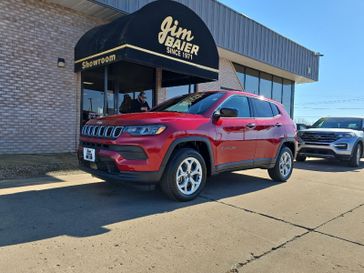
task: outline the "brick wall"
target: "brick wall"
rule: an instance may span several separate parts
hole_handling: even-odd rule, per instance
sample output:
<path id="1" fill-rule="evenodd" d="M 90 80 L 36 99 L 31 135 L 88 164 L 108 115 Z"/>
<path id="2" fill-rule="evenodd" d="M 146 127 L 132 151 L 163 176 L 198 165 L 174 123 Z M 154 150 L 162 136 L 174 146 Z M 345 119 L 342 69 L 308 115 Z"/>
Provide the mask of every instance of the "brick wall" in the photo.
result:
<path id="1" fill-rule="evenodd" d="M 239 80 L 237 77 L 235 69 L 231 61 L 228 60 L 223 58 L 220 58 L 219 63 L 219 77 L 218 81 L 207 83 L 203 83 L 198 85 L 198 91 L 216 90 L 220 90 L 221 88 L 222 87 L 237 90 L 242 90 L 242 85 L 241 85 Z"/>
<path id="2" fill-rule="evenodd" d="M 48 2 L 44 0 L 0 0 L 0 31 L 1 35 L 0 44 L 0 154 L 58 153 L 76 151 L 79 134 L 80 99 L 80 74 L 73 73 L 73 61 L 74 47 L 78 40 L 86 31 L 103 22 L 66 8 Z M 199 85 L 197 90 L 217 90 L 223 87 L 241 90 L 241 86 L 231 62 L 225 59 L 220 59 L 220 70 L 219 81 Z M 66 59 L 66 68 L 57 68 L 57 61 L 58 57 Z M 164 101 L 167 92 L 163 87 L 158 97 L 160 101 Z"/>
<path id="3" fill-rule="evenodd" d="M 93 18 L 87 17 L 69 9 L 40 0 L 0 0 L 0 7 L 0 118 L 0 154 L 33 153 L 48 153 L 71 152 L 76 150 L 79 124 L 80 86 L 80 76 L 73 72 L 73 61 L 74 47 L 79 38 L 89 29 L 102 22 Z M 58 57 L 66 59 L 66 68 L 57 68 L 57 61 Z"/>

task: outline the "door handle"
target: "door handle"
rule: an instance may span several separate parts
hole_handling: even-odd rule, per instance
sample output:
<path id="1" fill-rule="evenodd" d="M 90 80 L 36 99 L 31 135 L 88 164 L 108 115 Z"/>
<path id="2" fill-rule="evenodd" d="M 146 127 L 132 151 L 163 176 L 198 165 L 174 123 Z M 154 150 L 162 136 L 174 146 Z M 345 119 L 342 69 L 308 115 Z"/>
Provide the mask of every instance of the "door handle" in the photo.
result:
<path id="1" fill-rule="evenodd" d="M 281 127 L 282 125 L 282 123 L 277 123 L 276 122 L 275 127 Z"/>
<path id="2" fill-rule="evenodd" d="M 241 131 L 245 129 L 243 126 L 230 126 L 228 127 L 223 127 L 224 130 L 228 132 Z"/>
<path id="3" fill-rule="evenodd" d="M 254 129 L 256 126 L 256 124 L 254 123 L 249 123 L 245 126 L 250 129 Z"/>

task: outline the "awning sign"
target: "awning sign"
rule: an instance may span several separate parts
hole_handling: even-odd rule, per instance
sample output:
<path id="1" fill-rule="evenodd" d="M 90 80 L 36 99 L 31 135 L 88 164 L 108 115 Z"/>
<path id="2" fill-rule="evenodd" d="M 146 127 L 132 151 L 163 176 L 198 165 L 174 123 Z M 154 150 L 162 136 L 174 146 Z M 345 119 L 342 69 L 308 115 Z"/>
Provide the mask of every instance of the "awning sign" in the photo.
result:
<path id="1" fill-rule="evenodd" d="M 192 43 L 194 37 L 191 30 L 186 29 L 179 26 L 178 20 L 174 20 L 172 16 L 167 16 L 163 21 L 161 25 L 161 31 L 159 32 L 158 39 L 159 43 L 166 46 L 166 52 L 169 54 L 185 58 L 186 59 L 193 60 L 193 55 L 198 56 L 199 46 Z"/>
<path id="2" fill-rule="evenodd" d="M 97 27 L 86 33 L 78 42 L 75 49 L 75 71 L 80 71 L 107 65 L 124 60 L 175 72 L 198 77 L 208 80 L 216 80 L 218 76 L 218 67 L 219 59 L 216 44 L 209 30 L 200 17 L 187 7 L 175 1 L 158 0 L 149 4 L 134 13 L 119 18 L 108 24 Z"/>

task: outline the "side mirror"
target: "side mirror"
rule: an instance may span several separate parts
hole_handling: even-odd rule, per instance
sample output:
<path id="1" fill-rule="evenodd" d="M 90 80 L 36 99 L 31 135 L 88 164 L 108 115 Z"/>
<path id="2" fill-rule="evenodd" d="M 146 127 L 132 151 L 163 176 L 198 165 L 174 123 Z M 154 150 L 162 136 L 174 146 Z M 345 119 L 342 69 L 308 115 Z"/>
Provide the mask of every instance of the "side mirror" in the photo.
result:
<path id="1" fill-rule="evenodd" d="M 236 109 L 232 108 L 221 108 L 220 111 L 220 116 L 223 117 L 237 117 L 238 115 L 238 111 Z"/>
<path id="2" fill-rule="evenodd" d="M 238 115 L 238 111 L 236 109 L 232 108 L 221 108 L 221 109 L 217 111 L 213 114 L 213 118 L 215 121 L 219 119 L 221 117 L 237 117 Z"/>

